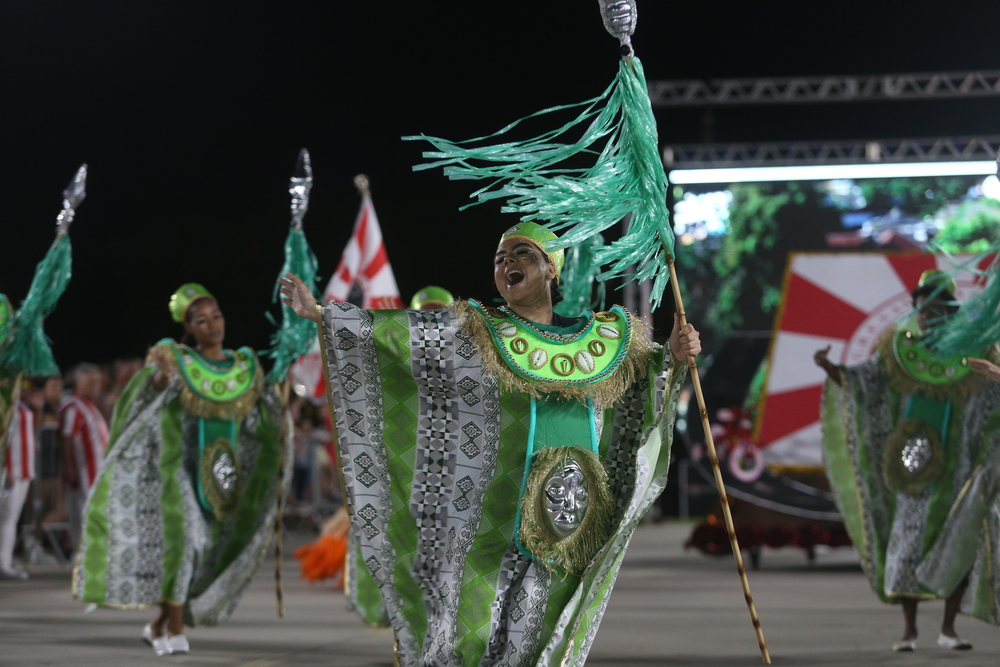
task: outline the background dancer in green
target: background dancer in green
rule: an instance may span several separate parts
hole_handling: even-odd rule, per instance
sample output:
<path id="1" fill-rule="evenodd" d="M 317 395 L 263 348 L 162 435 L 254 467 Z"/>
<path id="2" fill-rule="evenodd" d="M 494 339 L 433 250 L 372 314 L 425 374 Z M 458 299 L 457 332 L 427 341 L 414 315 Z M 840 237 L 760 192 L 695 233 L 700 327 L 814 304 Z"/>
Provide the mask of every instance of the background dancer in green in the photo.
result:
<path id="1" fill-rule="evenodd" d="M 289 464 L 287 413 L 282 388 L 265 384 L 257 355 L 250 348 L 224 349 L 225 321 L 215 298 L 199 284 L 191 283 L 182 286 L 171 299 L 171 315 L 184 326 L 190 345 L 166 339 L 150 350 L 146 367 L 134 377 L 116 404 L 106 461 L 86 506 L 84 534 L 74 573 L 74 595 L 78 600 L 113 608 L 157 607 L 157 615 L 141 634 L 158 655 L 190 651 L 183 626 L 214 625 L 229 617 L 259 566 L 269 541 L 279 496 L 278 469 Z"/>
<path id="2" fill-rule="evenodd" d="M 917 636 L 917 605 L 920 600 L 945 599 L 945 612 L 937 645 L 951 649 L 971 649 L 971 644 L 957 636 L 954 623 L 959 610 L 993 624 L 1000 624 L 1000 585 L 992 574 L 1000 567 L 997 483 L 1000 468 L 1000 385 L 995 380 L 999 356 L 996 344 L 978 352 L 978 359 L 937 354 L 927 344 L 928 335 L 956 311 L 954 282 L 939 270 L 925 271 L 912 294 L 914 313 L 885 333 L 871 359 L 853 367 L 836 366 L 827 357 L 829 348 L 816 352 L 815 362 L 829 374 L 822 405 L 824 447 L 828 476 L 873 590 L 885 602 L 901 602 L 905 621 L 903 637 L 892 645 L 894 651 L 915 651 Z"/>
<path id="3" fill-rule="evenodd" d="M 84 537 L 74 570 L 74 595 L 78 600 L 113 608 L 157 608 L 157 614 L 140 635 L 159 655 L 190 652 L 183 626 L 214 625 L 227 619 L 248 587 L 263 558 L 289 480 L 292 457 L 287 372 L 292 362 L 312 344 L 311 330 L 288 310 L 274 339 L 275 364 L 266 381 L 256 354 L 251 348 L 224 349 L 225 319 L 215 297 L 199 283 L 185 283 L 170 297 L 170 316 L 184 327 L 185 337 L 180 343 L 165 338 L 150 350 L 145 368 L 136 374 L 116 403 L 106 461 L 85 509 Z M 316 263 L 301 228 L 312 180 L 308 156 L 304 149 L 291 182 L 292 224 L 286 243 L 284 271 L 300 270 L 314 283 Z"/>

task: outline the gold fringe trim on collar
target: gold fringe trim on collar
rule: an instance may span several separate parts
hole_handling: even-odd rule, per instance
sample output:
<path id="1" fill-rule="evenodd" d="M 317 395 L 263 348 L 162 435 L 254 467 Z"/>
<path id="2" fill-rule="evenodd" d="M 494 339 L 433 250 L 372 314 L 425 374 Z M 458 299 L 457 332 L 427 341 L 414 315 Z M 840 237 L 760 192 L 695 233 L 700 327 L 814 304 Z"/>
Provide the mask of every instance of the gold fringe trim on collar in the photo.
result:
<path id="1" fill-rule="evenodd" d="M 590 398 L 599 409 L 613 406 L 635 382 L 646 375 L 654 346 L 649 337 L 646 322 L 626 310 L 630 323 L 631 334 L 626 355 L 617 369 L 605 379 L 591 384 L 570 384 L 555 382 L 545 383 L 529 381 L 511 370 L 499 352 L 487 325 L 479 312 L 465 301 L 457 301 L 451 306 L 458 318 L 458 326 L 469 333 L 482 358 L 484 367 L 498 376 L 503 390 L 521 392 L 539 399 L 550 393 L 564 398 L 584 401 Z"/>
<path id="2" fill-rule="evenodd" d="M 895 326 L 882 333 L 876 348 L 881 356 L 889 384 L 896 391 L 905 395 L 921 394 L 938 401 L 946 401 L 949 397 L 955 400 L 964 401 L 979 393 L 986 386 L 987 378 L 979 373 L 972 372 L 956 382 L 943 385 L 932 385 L 915 379 L 902 368 L 896 358 L 893 347 L 897 330 Z M 984 353 L 984 358 L 996 362 L 1000 356 L 1000 348 L 994 344 Z"/>
<path id="3" fill-rule="evenodd" d="M 530 472 L 521 502 L 521 522 L 519 536 L 521 543 L 539 565 L 550 571 L 560 571 L 573 575 L 581 575 L 607 540 L 615 504 L 610 492 L 606 470 L 596 455 L 585 447 L 568 447 L 546 448 L 536 451 L 532 457 Z M 543 506 L 546 483 L 555 467 L 563 465 L 570 454 L 579 463 L 587 484 L 589 503 L 583 519 L 577 529 L 571 534 L 561 539 L 550 532 L 545 522 Z"/>
<path id="4" fill-rule="evenodd" d="M 260 363 L 255 352 L 251 351 L 254 356 L 255 365 L 254 376 L 251 387 L 235 400 L 227 402 L 217 402 L 204 398 L 191 389 L 180 370 L 175 354 L 170 349 L 170 354 L 166 355 L 173 370 L 173 375 L 180 376 L 182 384 L 180 399 L 184 408 L 188 411 L 200 417 L 207 419 L 218 419 L 228 421 L 242 421 L 253 408 L 259 399 L 263 389 L 264 379 Z M 153 363 L 151 357 L 147 355 L 146 364 Z"/>

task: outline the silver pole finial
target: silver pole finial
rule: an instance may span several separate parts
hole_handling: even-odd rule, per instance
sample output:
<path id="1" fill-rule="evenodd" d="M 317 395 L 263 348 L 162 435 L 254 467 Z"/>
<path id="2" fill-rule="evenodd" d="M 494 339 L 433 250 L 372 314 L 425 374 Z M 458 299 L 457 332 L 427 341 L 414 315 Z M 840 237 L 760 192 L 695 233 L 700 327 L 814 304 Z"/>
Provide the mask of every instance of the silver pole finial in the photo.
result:
<path id="1" fill-rule="evenodd" d="M 370 193 L 370 181 L 368 176 L 364 174 L 359 174 L 354 177 L 353 182 L 354 185 L 358 191 L 363 197 Z"/>
<path id="2" fill-rule="evenodd" d="M 291 209 L 292 225 L 297 229 L 301 229 L 304 216 L 308 210 L 310 193 L 313 183 L 310 155 L 306 148 L 302 148 L 299 153 L 298 160 L 289 184 L 289 192 L 291 196 Z"/>
<path id="3" fill-rule="evenodd" d="M 67 234 L 74 218 L 76 209 L 86 196 L 87 164 L 82 164 L 63 193 L 63 208 L 57 218 L 57 235 L 61 236 Z"/>
<path id="4" fill-rule="evenodd" d="M 604 24 L 608 32 L 613 36 L 619 39 L 623 57 L 632 57 L 634 53 L 631 43 L 631 36 L 634 32 L 637 20 L 637 9 L 635 0 L 599 0 Z"/>

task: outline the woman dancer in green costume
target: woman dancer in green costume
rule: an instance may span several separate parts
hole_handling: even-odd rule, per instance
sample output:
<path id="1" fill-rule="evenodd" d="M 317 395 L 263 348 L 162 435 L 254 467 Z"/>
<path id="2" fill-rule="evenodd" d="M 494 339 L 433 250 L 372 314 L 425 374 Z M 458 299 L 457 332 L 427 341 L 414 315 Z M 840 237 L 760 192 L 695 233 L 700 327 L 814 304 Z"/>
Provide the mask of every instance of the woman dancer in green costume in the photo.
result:
<path id="1" fill-rule="evenodd" d="M 1000 624 L 1000 585 L 994 573 L 1000 569 L 1000 498 L 997 494 L 1000 456 L 1000 371 L 994 362 L 1000 360 L 996 344 L 978 353 L 980 358 L 944 357 L 927 348 L 926 336 L 955 311 L 955 283 L 939 270 L 925 271 L 912 295 L 915 314 L 886 332 L 872 358 L 853 367 L 836 366 L 827 358 L 829 348 L 816 352 L 814 361 L 829 374 L 822 401 L 823 443 L 828 477 L 874 592 L 885 602 L 901 602 L 904 618 L 904 636 L 892 645 L 894 651 L 915 651 L 917 636 L 917 605 L 920 600 L 945 599 L 945 611 L 937 643 L 941 648 L 967 650 L 973 646 L 956 634 L 955 617 L 961 611 L 993 624 Z"/>
<path id="2" fill-rule="evenodd" d="M 673 328 L 668 350 L 649 343 L 640 321 L 619 308 L 564 318 L 553 313 L 553 296 L 563 263 L 563 251 L 547 249 L 557 236 L 535 223 L 519 223 L 502 235 L 494 260 L 495 285 L 507 305 L 494 309 L 473 301 L 459 301 L 446 311 L 363 311 L 342 302 L 318 306 L 307 287 L 294 275 L 283 281 L 283 299 L 302 317 L 320 322 L 351 518 L 360 541 L 361 561 L 381 588 L 382 600 L 396 636 L 399 665 L 582 664 L 592 643 L 632 531 L 665 484 L 676 398 L 685 376 L 685 357 L 700 354 L 699 334 L 690 326 Z"/>
<path id="3" fill-rule="evenodd" d="M 285 388 L 265 383 L 257 357 L 251 348 L 224 349 L 225 321 L 215 298 L 200 284 L 186 283 L 170 299 L 172 319 L 183 324 L 190 346 L 166 338 L 150 350 L 146 367 L 134 377 L 116 404 L 105 463 L 85 510 L 84 536 L 74 571 L 74 595 L 78 600 L 115 608 L 157 608 L 157 614 L 141 634 L 158 655 L 189 652 L 184 626 L 213 625 L 226 619 L 233 611 L 260 564 L 270 540 L 279 494 L 279 468 L 290 466 Z"/>

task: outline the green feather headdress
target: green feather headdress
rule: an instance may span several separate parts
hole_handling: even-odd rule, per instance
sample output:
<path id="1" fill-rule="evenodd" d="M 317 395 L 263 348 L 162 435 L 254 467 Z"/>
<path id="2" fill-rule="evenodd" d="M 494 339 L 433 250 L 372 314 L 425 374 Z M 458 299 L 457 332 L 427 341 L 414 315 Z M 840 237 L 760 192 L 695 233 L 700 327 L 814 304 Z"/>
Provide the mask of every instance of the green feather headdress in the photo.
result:
<path id="1" fill-rule="evenodd" d="M 303 148 L 300 152 L 297 166 L 290 181 L 289 192 L 292 198 L 292 222 L 284 247 L 284 263 L 279 274 L 279 279 L 290 273 L 299 277 L 316 294 L 315 286 L 318 272 L 318 261 L 309 244 L 302 228 L 302 222 L 307 209 L 313 180 L 309 152 Z M 271 340 L 272 346 L 265 354 L 274 360 L 274 364 L 267 377 L 268 382 L 278 382 L 284 379 L 293 363 L 302 355 L 307 353 L 315 340 L 316 330 L 313 322 L 297 316 L 289 306 L 281 303 L 282 321 Z M 279 302 L 279 286 L 276 282 L 272 298 L 274 302 Z M 268 312 L 268 316 L 274 324 L 273 317 Z"/>
<path id="2" fill-rule="evenodd" d="M 657 132 L 641 63 L 635 56 L 622 59 L 616 79 L 600 96 L 579 104 L 554 107 L 528 116 L 487 137 L 458 142 L 422 135 L 403 138 L 429 141 L 435 149 L 422 154 L 433 161 L 413 168 L 419 170 L 441 167 L 448 178 L 490 181 L 471 195 L 479 203 L 500 199 L 507 201 L 502 210 L 542 224 L 562 237 L 552 248 L 577 246 L 631 215 L 628 231 L 619 239 L 594 251 L 595 266 L 609 266 L 597 279 L 602 280 L 619 277 L 641 281 L 652 279 L 652 305 L 657 307 L 669 280 L 667 265 L 673 254 L 674 238 L 666 206 L 666 176 L 659 156 Z M 476 144 L 506 136 L 525 119 L 576 108 L 577 116 L 561 127 L 534 138 L 482 146 Z M 566 162 L 583 155 L 597 155 L 594 165 L 583 169 L 570 166 Z M 564 139 L 573 131 L 583 131 L 577 140 Z"/>

